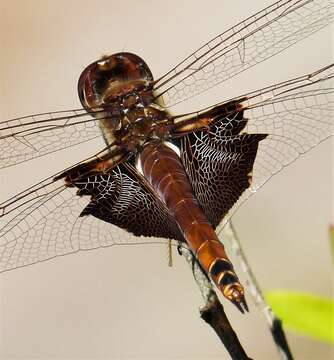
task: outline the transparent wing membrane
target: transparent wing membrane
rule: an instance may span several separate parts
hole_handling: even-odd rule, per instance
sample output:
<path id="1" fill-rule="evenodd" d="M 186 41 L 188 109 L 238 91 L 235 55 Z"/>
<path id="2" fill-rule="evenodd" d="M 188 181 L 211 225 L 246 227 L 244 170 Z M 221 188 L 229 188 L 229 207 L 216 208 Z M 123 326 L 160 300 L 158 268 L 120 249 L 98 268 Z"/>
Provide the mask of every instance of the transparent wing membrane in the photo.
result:
<path id="1" fill-rule="evenodd" d="M 101 132 L 96 119 L 92 118 L 85 110 L 72 110 L 50 113 L 38 114 L 10 120 L 4 122 L 0 122 L 0 168 L 4 168 L 69 147 L 88 141 L 101 136 Z"/>
<path id="2" fill-rule="evenodd" d="M 60 182 L 55 183 L 47 179 L 47 180 L 11 199 L 2 205 L 3 214 L 4 218 L 1 218 L 0 242 L 1 256 L 0 269 L 3 271 L 45 260 L 64 253 L 76 251 L 78 245 L 71 241 L 68 230 L 70 229 L 80 213 L 80 208 L 78 203 L 79 199 Z"/>
<path id="3" fill-rule="evenodd" d="M 298 154 L 302 154 L 332 135 L 334 131 L 333 112 L 333 101 L 334 63 L 313 73 L 290 80 L 246 95 L 246 100 L 241 103 L 245 110 L 244 116 L 250 119 L 244 129 L 246 133 L 265 133 L 275 136 L 278 142 L 283 143 L 279 148 L 288 147 L 293 147 Z M 292 144 L 288 146 L 285 144 Z"/>
<path id="4" fill-rule="evenodd" d="M 272 177 L 303 154 L 334 134 L 334 64 L 316 72 L 273 87 L 265 89 L 253 94 L 244 104 L 245 109 L 244 116 L 249 121 L 243 131 L 250 134 L 261 133 L 270 134 L 264 140 L 260 141 L 253 168 L 251 185 L 243 194 L 220 225 L 221 228 L 234 212 L 248 197 L 254 193 Z"/>
<path id="5" fill-rule="evenodd" d="M 334 17 L 334 4 L 332 0 L 285 0 L 277 2 L 252 16 L 219 35 L 186 58 L 170 71 L 156 81 L 155 88 L 157 97 L 163 95 L 165 106 L 169 107 L 201 93 L 222 82 L 273 56 L 332 22 Z"/>
<path id="6" fill-rule="evenodd" d="M 0 272 L 5 271 L 32 264 L 56 257 L 84 250 L 93 249 L 106 246 L 154 243 L 164 243 L 168 240 L 148 237 L 138 237 L 116 226 L 92 216 L 79 216 L 90 201 L 90 196 L 77 196 L 77 189 L 65 187 L 62 179 L 57 181 L 48 178 L 5 202 L 1 204 L 2 216 L 0 220 Z"/>

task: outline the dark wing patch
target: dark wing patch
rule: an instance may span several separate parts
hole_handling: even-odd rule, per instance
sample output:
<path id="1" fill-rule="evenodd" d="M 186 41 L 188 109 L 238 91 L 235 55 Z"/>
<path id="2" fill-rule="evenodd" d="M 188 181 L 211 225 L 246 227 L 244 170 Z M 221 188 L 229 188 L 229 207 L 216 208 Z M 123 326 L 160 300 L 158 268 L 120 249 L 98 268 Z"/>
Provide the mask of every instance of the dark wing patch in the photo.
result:
<path id="1" fill-rule="evenodd" d="M 246 119 L 241 119 L 239 113 L 234 116 L 234 121 L 238 119 L 236 128 L 227 129 L 226 124 L 233 124 L 233 119 L 229 123 L 228 119 L 223 119 L 215 124 L 209 132 L 202 131 L 187 135 L 181 138 L 179 142 L 182 160 L 195 194 L 201 206 L 212 225 L 216 227 L 236 202 L 244 191 L 250 186 L 251 178 L 251 174 L 257 151 L 259 142 L 267 137 L 267 134 L 236 134 L 244 128 Z"/>
<path id="2" fill-rule="evenodd" d="M 244 99 L 240 98 L 237 102 L 233 101 L 229 103 L 218 106 L 210 111 L 210 115 L 213 120 L 213 124 L 210 130 L 210 133 L 216 136 L 227 136 L 238 135 L 246 127 L 248 120 L 244 116 L 244 109 L 237 110 L 238 103 Z M 233 111 L 235 107 L 237 109 Z"/>
<path id="3" fill-rule="evenodd" d="M 80 216 L 92 215 L 99 219 L 115 225 L 132 233 L 137 236 L 141 236 L 166 238 L 184 241 L 180 232 L 178 226 L 166 207 L 150 188 L 146 181 L 136 170 L 133 166 L 128 163 L 124 163 L 116 167 L 109 172 L 97 174 L 86 178 L 80 179 L 72 184 L 78 188 L 78 195 L 91 195 L 91 201 L 82 212 Z"/>

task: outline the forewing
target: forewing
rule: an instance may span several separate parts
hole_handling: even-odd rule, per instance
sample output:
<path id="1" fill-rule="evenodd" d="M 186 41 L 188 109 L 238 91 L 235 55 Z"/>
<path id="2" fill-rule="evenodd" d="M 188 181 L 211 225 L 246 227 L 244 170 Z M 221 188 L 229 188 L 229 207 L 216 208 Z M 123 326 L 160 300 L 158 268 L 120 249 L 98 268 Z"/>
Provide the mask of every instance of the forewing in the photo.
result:
<path id="1" fill-rule="evenodd" d="M 163 95 L 164 102 L 167 108 L 184 100 L 199 94 L 220 83 L 271 57 L 304 38 L 319 30 L 333 21 L 334 13 L 333 9 L 334 5 L 332 0 L 283 0 L 275 3 L 245 20 L 214 38 L 185 59 L 154 83 L 157 97 Z"/>
<path id="2" fill-rule="evenodd" d="M 266 88 L 245 96 L 239 105 L 241 110 L 235 111 L 228 116 L 218 120 L 208 131 L 201 131 L 187 135 L 178 140 L 181 152 L 182 160 L 197 198 L 209 219 L 214 226 L 223 226 L 239 205 L 274 175 L 320 142 L 333 135 L 334 131 L 333 108 L 333 64 L 312 74 Z"/>
<path id="3" fill-rule="evenodd" d="M 157 198 L 144 186 L 134 172 L 131 176 L 126 170 L 127 164 L 114 169 L 110 174 L 99 174 L 81 180 L 72 187 L 65 186 L 62 179 L 55 181 L 51 178 L 44 181 L 10 199 L 1 205 L 2 215 L 0 219 L 0 271 L 4 271 L 46 260 L 54 257 L 79 251 L 118 244 L 135 244 L 161 242 L 166 241 L 160 237 L 182 238 L 175 224 L 172 220 L 167 210 Z M 159 240 L 151 236 L 160 236 Z M 76 195 L 79 189 L 80 196 Z"/>
<path id="4" fill-rule="evenodd" d="M 101 132 L 96 119 L 94 118 L 84 110 L 72 110 L 50 113 L 38 114 L 10 120 L 0 123 L 0 168 L 4 168 L 10 166 L 38 157 L 85 142 L 101 136 Z"/>

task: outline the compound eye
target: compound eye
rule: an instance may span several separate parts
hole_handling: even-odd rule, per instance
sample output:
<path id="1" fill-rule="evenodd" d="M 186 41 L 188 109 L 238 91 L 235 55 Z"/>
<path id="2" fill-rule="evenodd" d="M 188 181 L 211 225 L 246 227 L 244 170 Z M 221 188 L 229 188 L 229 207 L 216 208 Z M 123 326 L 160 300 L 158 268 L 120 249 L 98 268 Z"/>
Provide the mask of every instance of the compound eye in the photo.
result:
<path id="1" fill-rule="evenodd" d="M 86 110 L 90 110 L 98 105 L 98 104 L 94 90 L 95 76 L 97 68 L 96 61 L 86 67 L 80 76 L 78 83 L 78 92 L 80 101 L 83 106 Z"/>
<path id="2" fill-rule="evenodd" d="M 106 105 L 110 106 L 121 98 L 125 97 L 128 93 L 134 93 L 148 86 L 152 83 L 153 79 L 152 73 L 146 64 L 141 58 L 134 54 L 124 52 L 108 56 L 104 56 L 99 60 L 89 65 L 82 73 L 78 82 L 78 91 L 80 100 L 83 106 L 87 110 L 98 110 L 105 107 Z"/>

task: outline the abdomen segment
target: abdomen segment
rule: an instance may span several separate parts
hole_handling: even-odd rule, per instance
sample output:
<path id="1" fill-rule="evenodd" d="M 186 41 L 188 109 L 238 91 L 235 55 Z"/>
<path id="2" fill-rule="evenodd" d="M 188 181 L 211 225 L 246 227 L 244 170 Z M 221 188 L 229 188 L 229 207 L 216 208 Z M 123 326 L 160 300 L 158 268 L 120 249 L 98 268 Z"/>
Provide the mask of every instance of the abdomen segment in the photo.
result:
<path id="1" fill-rule="evenodd" d="M 230 262 L 223 246 L 199 205 L 194 195 L 187 176 L 181 161 L 176 152 L 163 143 L 154 143 L 146 146 L 141 153 L 139 158 L 144 176 L 151 184 L 165 203 L 176 221 L 188 245 L 198 260 L 204 270 L 227 299 L 237 306 L 240 311 L 248 310 L 244 295 L 244 290 L 237 277 Z"/>

